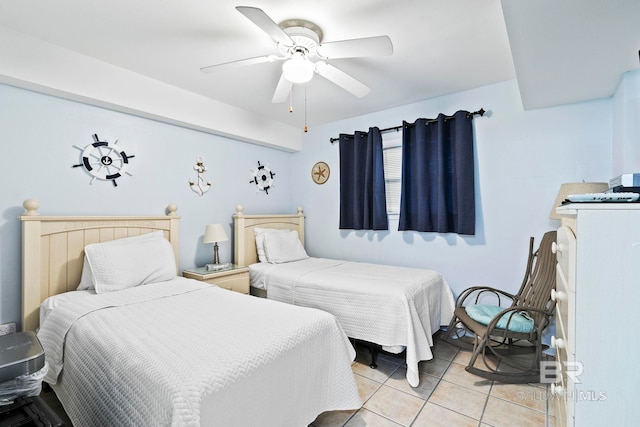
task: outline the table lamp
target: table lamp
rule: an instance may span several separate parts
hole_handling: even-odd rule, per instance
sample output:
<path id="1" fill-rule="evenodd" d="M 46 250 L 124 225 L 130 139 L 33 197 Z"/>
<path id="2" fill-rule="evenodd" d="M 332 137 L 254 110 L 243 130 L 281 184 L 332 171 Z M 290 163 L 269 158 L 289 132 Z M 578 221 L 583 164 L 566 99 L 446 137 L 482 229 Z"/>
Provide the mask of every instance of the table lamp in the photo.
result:
<path id="1" fill-rule="evenodd" d="M 550 219 L 561 219 L 560 215 L 556 213 L 556 208 L 560 206 L 565 199 L 570 195 L 577 194 L 602 193 L 608 189 L 608 184 L 605 182 L 574 182 L 572 183 L 563 183 L 560 188 L 549 216 Z"/>
<path id="2" fill-rule="evenodd" d="M 228 240 L 227 236 L 221 224 L 210 224 L 206 226 L 203 241 L 203 243 L 214 243 L 213 262 L 215 264 L 219 264 L 218 243 L 219 242 Z"/>

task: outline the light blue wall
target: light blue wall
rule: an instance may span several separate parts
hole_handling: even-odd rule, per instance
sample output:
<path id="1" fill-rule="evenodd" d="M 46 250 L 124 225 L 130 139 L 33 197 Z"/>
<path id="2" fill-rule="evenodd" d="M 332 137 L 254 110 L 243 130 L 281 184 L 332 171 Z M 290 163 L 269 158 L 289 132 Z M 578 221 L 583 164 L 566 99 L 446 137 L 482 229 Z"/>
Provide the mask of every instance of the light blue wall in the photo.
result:
<path id="1" fill-rule="evenodd" d="M 612 176 L 616 176 L 626 173 L 640 173 L 640 71 L 632 71 L 624 74 L 620 84 L 614 96 L 614 105 L 613 109 L 614 113 L 613 140 L 613 172 Z"/>
<path id="2" fill-rule="evenodd" d="M 181 217 L 180 269 L 204 264 L 210 259 L 211 247 L 201 243 L 205 223 L 224 223 L 229 233 L 235 204 L 244 204 L 246 213 L 295 212 L 296 206 L 303 206 L 306 214 L 306 244 L 310 255 L 429 268 L 441 271 L 455 293 L 471 285 L 486 284 L 516 291 L 523 273 L 529 235 L 538 238 L 547 230 L 557 228 L 559 221 L 547 219 L 561 182 L 607 180 L 612 176 L 612 128 L 614 100 L 609 99 L 525 112 L 522 108 L 515 80 L 311 128 L 304 136 L 302 152 L 291 154 L 11 87 L 0 85 L 0 133 L 2 140 L 0 200 L 2 216 L 0 254 L 0 322 L 17 321 L 20 314 L 20 224 L 16 217 L 22 213 L 22 200 L 29 198 L 39 199 L 43 215 L 162 214 L 169 203 L 177 203 Z M 339 177 L 337 145 L 329 143 L 329 138 L 374 126 L 389 127 L 421 117 L 435 117 L 439 112 L 450 114 L 459 109 L 476 110 L 483 107 L 489 114 L 475 119 L 476 155 L 477 236 L 472 237 L 396 231 L 398 220 L 392 220 L 389 232 L 351 232 L 338 230 Z M 80 151 L 72 146 L 89 144 L 94 133 L 111 142 L 118 140 L 127 153 L 137 156 L 131 160 L 131 175 L 120 179 L 117 189 L 102 181 L 89 186 L 90 176 L 72 165 L 78 162 Z M 275 188 L 266 196 L 249 184 L 249 172 L 259 161 L 268 164 L 276 173 Z M 213 182 L 213 189 L 200 198 L 188 188 L 188 180 L 196 177 L 193 167 L 197 156 L 202 156 L 208 169 L 205 178 Z M 320 187 L 309 178 L 312 165 L 321 160 L 332 166 L 330 180 Z M 231 241 L 220 244 L 222 261 L 231 260 Z M 309 115 L 313 115 L 313 100 L 309 98 Z"/>
<path id="3" fill-rule="evenodd" d="M 208 134 L 8 86 L 0 84 L 0 134 L 2 150 L 0 156 L 1 183 L 0 188 L 0 282 L 0 323 L 20 320 L 21 299 L 21 225 L 17 217 L 23 213 L 22 202 L 29 197 L 40 201 L 40 214 L 46 215 L 163 215 L 168 204 L 175 203 L 182 218 L 180 226 L 180 269 L 204 264 L 212 259 L 212 245 L 202 245 L 203 227 L 211 222 L 225 225 L 230 240 L 232 216 L 237 204 L 243 204 L 247 212 L 260 213 L 296 211 L 291 201 L 292 187 L 291 154 Z M 71 168 L 80 161 L 80 151 L 74 145 L 83 147 L 92 142 L 94 132 L 103 140 L 119 143 L 126 153 L 136 156 L 129 161 L 131 175 L 118 179 L 118 187 L 113 187 L 110 182 L 98 181 L 89 186 L 90 176 L 80 168 Z M 267 165 L 276 173 L 274 188 L 266 195 L 249 183 L 250 170 L 256 168 L 258 160 Z M 190 190 L 188 181 L 197 177 L 193 168 L 197 156 L 202 156 L 208 169 L 204 177 L 213 183 L 212 189 L 201 198 Z M 231 260 L 232 246 L 229 240 L 220 244 L 221 262 Z"/>
<path id="4" fill-rule="evenodd" d="M 293 176 L 305 178 L 294 180 L 294 202 L 304 207 L 306 215 L 306 245 L 310 255 L 428 268 L 442 272 L 455 294 L 472 285 L 490 285 L 513 291 L 519 287 L 525 267 L 529 236 L 535 236 L 538 242 L 543 232 L 559 227 L 559 221 L 548 219 L 560 183 L 585 180 L 608 181 L 611 175 L 612 101 L 608 99 L 525 112 L 522 108 L 516 81 L 493 85 L 309 129 L 304 139 L 302 152 L 294 154 Z M 461 237 L 456 235 L 397 231 L 397 219 L 390 222 L 390 230 L 386 232 L 339 231 L 339 157 L 337 144 L 329 144 L 329 138 L 374 126 L 384 128 L 399 125 L 405 120 L 411 122 L 420 117 L 435 117 L 439 113 L 451 114 L 460 109 L 475 111 L 482 107 L 490 113 L 475 119 L 477 235 L 473 237 Z M 310 181 L 310 171 L 313 163 L 323 160 L 331 166 L 331 176 L 326 184 L 319 186 Z M 309 99 L 310 113 L 314 102 Z"/>

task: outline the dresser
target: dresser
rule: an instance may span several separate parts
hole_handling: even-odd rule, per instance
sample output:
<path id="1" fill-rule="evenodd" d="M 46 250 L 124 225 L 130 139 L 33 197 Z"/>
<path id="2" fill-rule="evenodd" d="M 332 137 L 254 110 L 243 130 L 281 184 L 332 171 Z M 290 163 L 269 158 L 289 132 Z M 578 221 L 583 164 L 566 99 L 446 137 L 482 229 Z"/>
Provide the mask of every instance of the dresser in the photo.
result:
<path id="1" fill-rule="evenodd" d="M 550 386 L 557 426 L 585 427 L 594 426 L 637 426 L 640 419 L 640 401 L 637 397 L 640 384 L 640 342 L 637 338 L 640 327 L 640 203 L 575 203 L 562 206 L 556 210 L 562 217 L 554 249 L 558 260 L 556 289 L 552 295 L 556 302 L 556 332 L 550 343 L 556 349 L 557 371 L 556 382 Z"/>

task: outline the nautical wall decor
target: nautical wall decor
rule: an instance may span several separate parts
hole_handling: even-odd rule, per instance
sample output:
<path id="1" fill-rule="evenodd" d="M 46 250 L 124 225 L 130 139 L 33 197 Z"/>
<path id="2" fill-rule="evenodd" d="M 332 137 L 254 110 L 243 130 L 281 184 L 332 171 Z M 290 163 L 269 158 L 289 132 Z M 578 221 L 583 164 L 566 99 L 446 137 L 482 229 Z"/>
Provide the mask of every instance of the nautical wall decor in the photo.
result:
<path id="1" fill-rule="evenodd" d="M 330 174 L 330 169 L 328 164 L 323 161 L 319 161 L 312 167 L 311 174 L 312 180 L 317 184 L 321 185 L 328 181 Z"/>
<path id="2" fill-rule="evenodd" d="M 127 154 L 118 145 L 118 139 L 112 144 L 106 141 L 100 141 L 98 135 L 93 135 L 94 142 L 84 147 L 73 145 L 81 151 L 81 163 L 72 165 L 75 167 L 81 167 L 92 176 L 90 183 L 92 185 L 95 179 L 106 180 L 111 180 L 114 186 L 118 186 L 116 180 L 125 174 L 132 175 L 127 170 L 130 159 L 136 156 Z"/>
<path id="3" fill-rule="evenodd" d="M 275 175 L 275 172 L 271 171 L 269 167 L 265 165 L 262 165 L 258 160 L 258 167 L 251 171 L 252 179 L 249 183 L 255 184 L 257 188 L 257 191 L 264 191 L 267 195 L 269 189 L 273 187 L 273 179 Z"/>
<path id="4" fill-rule="evenodd" d="M 207 169 L 203 162 L 203 157 L 196 157 L 196 164 L 193 168 L 197 174 L 197 182 L 191 179 L 189 180 L 189 184 L 192 191 L 201 196 L 208 191 L 211 187 L 212 183 L 207 180 L 206 184 L 202 175 Z"/>

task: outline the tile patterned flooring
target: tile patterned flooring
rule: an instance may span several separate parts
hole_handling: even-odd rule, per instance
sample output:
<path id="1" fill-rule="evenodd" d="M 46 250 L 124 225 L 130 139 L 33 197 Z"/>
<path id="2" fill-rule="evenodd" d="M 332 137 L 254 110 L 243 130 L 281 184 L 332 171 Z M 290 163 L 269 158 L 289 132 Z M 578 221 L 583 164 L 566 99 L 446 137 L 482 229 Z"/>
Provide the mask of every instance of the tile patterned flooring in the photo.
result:
<path id="1" fill-rule="evenodd" d="M 550 413 L 552 402 L 547 399 L 548 393 L 546 384 L 505 384 L 484 379 L 469 373 L 464 370 L 470 358 L 470 353 L 435 338 L 434 360 L 420 362 L 420 383 L 417 388 L 410 387 L 405 378 L 406 369 L 403 358 L 386 354 L 379 354 L 377 370 L 369 367 L 370 357 L 367 348 L 357 347 L 357 358 L 352 368 L 363 404 L 360 410 L 324 412 L 309 427 L 397 427 L 401 426 L 422 427 L 457 427 L 503 427 L 555 427 L 555 419 Z"/>

